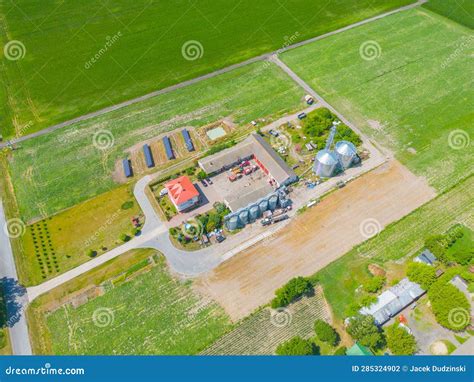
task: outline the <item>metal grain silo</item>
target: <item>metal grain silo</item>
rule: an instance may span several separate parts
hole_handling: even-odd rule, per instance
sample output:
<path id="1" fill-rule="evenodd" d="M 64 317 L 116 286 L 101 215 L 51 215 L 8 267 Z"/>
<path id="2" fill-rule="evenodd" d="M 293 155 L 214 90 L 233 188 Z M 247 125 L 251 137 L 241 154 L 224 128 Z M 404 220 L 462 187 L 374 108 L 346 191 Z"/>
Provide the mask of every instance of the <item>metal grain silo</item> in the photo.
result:
<path id="1" fill-rule="evenodd" d="M 355 159 L 357 156 L 357 150 L 353 143 L 346 141 L 338 141 L 335 146 L 335 150 L 336 154 L 339 159 L 339 161 L 344 169 L 349 168 L 353 164 Z"/>
<path id="2" fill-rule="evenodd" d="M 260 215 L 260 210 L 258 205 L 256 204 L 249 206 L 250 217 L 250 221 L 255 221 Z"/>
<path id="3" fill-rule="evenodd" d="M 244 225 L 249 223 L 249 211 L 248 209 L 244 209 L 238 213 L 238 216 L 242 224 L 244 224 Z"/>
<path id="4" fill-rule="evenodd" d="M 278 204 L 278 195 L 274 194 L 269 197 L 269 209 L 273 211 L 274 210 L 277 208 Z"/>
<path id="5" fill-rule="evenodd" d="M 268 199 L 264 199 L 260 201 L 259 200 L 258 204 L 260 211 L 261 214 L 264 214 L 262 213 L 268 210 L 268 208 L 269 204 Z"/>
<path id="6" fill-rule="evenodd" d="M 338 164 L 338 159 L 335 153 L 326 149 L 325 149 L 319 151 L 316 156 L 314 163 L 313 171 L 320 177 L 329 177 L 333 176 L 337 168 Z"/>
<path id="7" fill-rule="evenodd" d="M 231 215 L 226 221 L 226 226 L 228 230 L 236 230 L 238 227 L 239 229 L 239 219 L 238 215 Z"/>

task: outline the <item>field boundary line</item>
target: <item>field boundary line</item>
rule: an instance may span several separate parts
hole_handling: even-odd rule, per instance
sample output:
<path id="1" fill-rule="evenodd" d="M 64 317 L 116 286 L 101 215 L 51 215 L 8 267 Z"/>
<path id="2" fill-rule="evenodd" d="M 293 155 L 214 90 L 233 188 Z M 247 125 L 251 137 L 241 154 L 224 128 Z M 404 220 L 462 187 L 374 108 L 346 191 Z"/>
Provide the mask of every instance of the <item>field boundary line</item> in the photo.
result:
<path id="1" fill-rule="evenodd" d="M 159 95 L 165 94 L 200 82 L 257 62 L 264 61 L 275 55 L 300 47 L 349 30 L 378 20 L 394 14 L 415 8 L 422 5 L 429 0 L 418 0 L 418 1 L 408 5 L 374 16 L 332 31 L 282 48 L 274 51 L 257 56 L 241 62 L 217 70 L 177 84 L 116 104 L 63 122 L 46 128 L 34 133 L 9 140 L 12 144 L 19 143 L 41 136 L 45 135 L 78 122 L 82 122 L 126 107 L 155 97 Z M 7 147 L 7 142 L 1 142 L 0 148 Z"/>

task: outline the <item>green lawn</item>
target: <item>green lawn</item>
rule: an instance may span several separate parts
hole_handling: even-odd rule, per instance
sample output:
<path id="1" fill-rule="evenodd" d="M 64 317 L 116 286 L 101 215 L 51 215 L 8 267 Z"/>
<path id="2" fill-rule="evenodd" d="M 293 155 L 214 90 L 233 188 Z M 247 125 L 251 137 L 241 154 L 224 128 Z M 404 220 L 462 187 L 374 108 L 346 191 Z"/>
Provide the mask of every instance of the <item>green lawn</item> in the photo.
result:
<path id="1" fill-rule="evenodd" d="M 145 273 L 138 274 L 129 281 L 123 281 L 145 264 L 143 260 L 134 266 L 121 277 L 116 277 L 112 279 L 116 285 L 112 288 L 109 283 L 104 294 L 74 309 L 69 303 L 46 316 L 46 323 L 52 344 L 52 353 L 58 355 L 70 354 L 79 355 L 108 354 L 112 355 L 163 354 L 175 355 L 180 354 L 186 355 L 198 353 L 231 328 L 231 323 L 221 307 L 215 303 L 196 294 L 189 285 L 172 277 L 167 270 L 163 256 L 157 258 L 158 264 Z"/>
<path id="2" fill-rule="evenodd" d="M 474 226 L 474 175 L 460 184 L 429 202 L 399 221 L 390 225 L 374 238 L 355 248 L 339 259 L 314 275 L 323 285 L 325 295 L 337 318 L 343 319 L 347 308 L 354 300 L 355 290 L 369 278 L 368 265 L 372 263 L 379 264 L 386 267 L 388 262 L 400 260 L 414 253 L 423 247 L 424 239 L 429 235 L 442 233 L 455 224 L 461 222 L 472 230 Z"/>
<path id="3" fill-rule="evenodd" d="M 251 1 L 207 0 L 188 1 L 112 0 L 97 1 L 89 0 L 64 1 L 8 0 L 0 3 L 0 15 L 2 19 L 0 30 L 1 51 L 8 41 L 19 40 L 25 48 L 24 58 L 14 61 L 3 59 L 0 68 L 3 84 L 0 88 L 2 111 L 0 132 L 6 136 L 27 134 L 59 122 L 174 84 L 323 33 L 410 3 L 415 0 L 322 0 L 314 1 L 294 0 L 276 3 L 272 0 Z M 186 60 L 181 53 L 185 42 L 199 41 L 202 57 L 195 60 Z M 96 62 L 90 62 L 95 55 Z"/>
<path id="4" fill-rule="evenodd" d="M 10 160 L 10 172 L 17 197 L 21 216 L 26 220 L 42 215 L 47 216 L 114 188 L 116 184 L 112 178 L 115 162 L 126 155 L 124 150 L 142 141 L 182 126 L 202 126 L 224 117 L 231 117 L 236 124 L 241 126 L 261 117 L 271 118 L 305 107 L 302 99 L 304 92 L 283 72 L 275 66 L 264 63 L 256 63 L 211 79 L 87 121 L 21 143 L 21 148 L 14 152 Z M 93 146 L 93 134 L 103 129 L 109 130 L 113 134 L 114 146 L 104 152 Z"/>
<path id="5" fill-rule="evenodd" d="M 397 158 L 417 174 L 425 176 L 438 191 L 446 190 L 473 171 L 474 158 L 474 110 L 468 106 L 474 97 L 472 70 L 472 32 L 467 28 L 425 9 L 415 9 L 394 15 L 283 54 L 282 59 L 298 74 L 319 92 L 330 103 L 350 120 L 357 124 L 364 132 L 395 152 Z M 359 51 L 361 47 L 371 46 L 380 54 L 371 60 L 363 59 Z"/>
<path id="6" fill-rule="evenodd" d="M 430 1 L 422 6 L 449 18 L 459 23 L 474 29 L 474 2 L 471 0 L 428 0 Z"/>

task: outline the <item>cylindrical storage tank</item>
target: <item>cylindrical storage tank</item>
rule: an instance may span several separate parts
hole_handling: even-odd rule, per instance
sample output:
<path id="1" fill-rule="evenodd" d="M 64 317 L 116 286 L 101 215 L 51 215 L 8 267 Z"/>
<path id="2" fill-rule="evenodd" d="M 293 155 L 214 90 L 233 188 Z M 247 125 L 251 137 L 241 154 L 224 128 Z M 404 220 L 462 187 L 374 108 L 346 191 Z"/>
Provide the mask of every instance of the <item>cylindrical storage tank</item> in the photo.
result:
<path id="1" fill-rule="evenodd" d="M 273 211 L 274 210 L 277 208 L 278 204 L 278 199 L 279 199 L 277 195 L 271 195 L 269 199 L 269 209 Z"/>
<path id="2" fill-rule="evenodd" d="M 320 177 L 329 177 L 333 176 L 335 172 L 338 165 L 338 158 L 334 152 L 325 149 L 319 151 L 316 156 L 314 163 L 313 171 Z"/>
<path id="3" fill-rule="evenodd" d="M 336 155 L 338 156 L 340 162 L 344 169 L 348 168 L 352 165 L 357 154 L 357 150 L 353 143 L 346 141 L 340 141 L 336 143 L 335 148 Z"/>
<path id="4" fill-rule="evenodd" d="M 260 211 L 261 214 L 269 209 L 268 208 L 269 203 L 267 199 L 262 199 L 258 204 Z"/>
<path id="5" fill-rule="evenodd" d="M 249 207 L 250 219 L 252 222 L 256 220 L 260 215 L 260 210 L 258 205 L 253 205 Z"/>
<path id="6" fill-rule="evenodd" d="M 237 230 L 235 229 L 239 228 L 239 218 L 237 215 L 233 215 L 228 219 L 226 221 L 226 225 L 229 231 L 230 230 Z"/>
<path id="7" fill-rule="evenodd" d="M 242 224 L 244 224 L 244 225 L 249 223 L 249 211 L 250 210 L 246 209 L 239 212 L 238 216 Z"/>

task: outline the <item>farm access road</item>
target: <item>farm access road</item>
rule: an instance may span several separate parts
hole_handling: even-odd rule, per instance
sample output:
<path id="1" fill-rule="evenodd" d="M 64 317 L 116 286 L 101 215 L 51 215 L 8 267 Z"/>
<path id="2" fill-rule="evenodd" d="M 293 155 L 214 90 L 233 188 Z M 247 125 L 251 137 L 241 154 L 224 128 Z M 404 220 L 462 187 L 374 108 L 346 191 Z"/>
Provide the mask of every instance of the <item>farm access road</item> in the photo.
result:
<path id="1" fill-rule="evenodd" d="M 105 108 L 49 127 L 34 133 L 10 140 L 12 144 L 20 143 L 33 138 L 47 134 L 67 126 L 115 111 L 123 108 L 175 90 L 183 88 L 217 76 L 245 66 L 257 62 L 267 60 L 271 57 L 279 54 L 320 40 L 372 22 L 400 12 L 408 10 L 420 6 L 429 0 L 419 0 L 416 2 L 393 10 L 346 26 L 342 28 L 290 45 L 281 48 L 276 51 L 270 52 L 247 60 L 215 71 L 169 87 L 114 105 Z M 7 146 L 8 142 L 0 142 L 0 149 Z"/>

